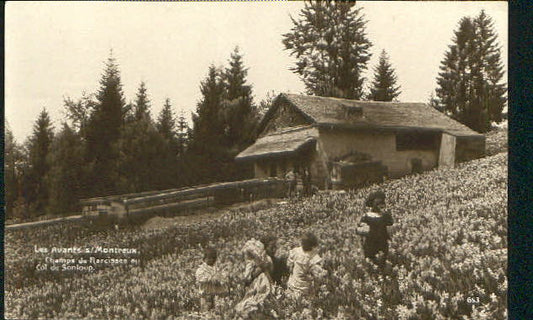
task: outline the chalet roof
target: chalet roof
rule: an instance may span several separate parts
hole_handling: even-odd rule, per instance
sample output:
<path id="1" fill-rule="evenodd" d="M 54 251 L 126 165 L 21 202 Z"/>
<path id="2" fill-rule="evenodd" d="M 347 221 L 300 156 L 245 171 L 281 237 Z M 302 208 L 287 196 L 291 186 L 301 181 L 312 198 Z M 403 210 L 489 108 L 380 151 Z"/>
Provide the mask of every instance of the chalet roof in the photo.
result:
<path id="1" fill-rule="evenodd" d="M 284 99 L 293 105 L 312 122 L 318 126 L 356 128 L 382 128 L 399 129 L 406 128 L 442 131 L 459 136 L 481 135 L 424 103 L 410 103 L 363 101 L 336 98 L 289 94 L 280 94 L 276 99 Z M 350 116 L 346 115 L 347 110 L 361 110 L 360 115 Z M 269 116 L 267 112 L 265 118 Z"/>
<path id="2" fill-rule="evenodd" d="M 260 138 L 252 145 L 237 155 L 236 160 L 249 160 L 254 158 L 267 157 L 272 157 L 289 156 L 295 154 L 301 150 L 316 142 L 318 135 L 318 131 L 316 128 L 308 126 L 299 126 L 277 131 Z"/>

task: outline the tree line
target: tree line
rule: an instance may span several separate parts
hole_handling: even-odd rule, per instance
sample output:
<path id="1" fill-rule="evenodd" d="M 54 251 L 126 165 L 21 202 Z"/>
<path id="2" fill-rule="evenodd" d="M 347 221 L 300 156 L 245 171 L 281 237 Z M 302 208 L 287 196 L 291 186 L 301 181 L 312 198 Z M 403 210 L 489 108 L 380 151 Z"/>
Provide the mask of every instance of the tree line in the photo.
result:
<path id="1" fill-rule="evenodd" d="M 365 32 L 366 22 L 361 8 L 355 8 L 355 2 L 325 0 L 327 1 L 308 1 L 297 19 L 292 18 L 293 26 L 290 32 L 284 35 L 283 44 L 297 60 L 292 70 L 300 76 L 306 87 L 308 94 L 353 99 L 363 99 L 379 101 L 391 101 L 396 99 L 401 92 L 396 73 L 385 50 L 382 50 L 378 63 L 374 70 L 374 76 L 367 91 L 363 74 L 371 57 L 370 50 L 372 44 Z M 492 18 L 482 10 L 476 17 L 463 17 L 441 62 L 435 93 L 430 96 L 429 104 L 444 113 L 478 132 L 487 132 L 491 127 L 491 122 L 502 122 L 502 112 L 507 103 L 506 94 L 507 89 L 504 80 L 504 69 L 501 56 L 501 48 L 498 42 Z"/>
<path id="2" fill-rule="evenodd" d="M 65 120 L 55 131 L 47 111 L 43 109 L 34 123 L 33 132 L 24 144 L 18 144 L 7 126 L 5 134 L 5 197 L 7 218 L 17 217 L 28 218 L 44 214 L 71 213 L 79 210 L 79 199 L 85 198 L 181 187 L 219 181 L 237 180 L 253 177 L 253 167 L 234 162 L 234 157 L 255 141 L 260 117 L 271 104 L 273 93 L 258 104 L 254 101 L 252 86 L 247 83 L 247 72 L 242 55 L 236 47 L 225 67 L 209 66 L 207 74 L 200 84 L 201 96 L 192 117 L 192 128 L 183 112 L 176 114 L 170 100 L 166 99 L 163 108 L 155 120 L 152 116 L 147 84 L 141 81 L 133 102 L 126 103 L 118 64 L 112 54 L 108 57 L 96 94 L 84 94 L 78 99 L 66 98 L 64 102 Z M 366 34 L 366 22 L 362 10 L 349 1 L 307 1 L 298 18 L 291 17 L 294 27 L 282 37 L 284 48 L 297 60 L 291 70 L 300 76 L 308 94 L 362 100 L 393 101 L 401 94 L 398 78 L 386 51 L 382 49 L 372 80 L 369 85 L 363 75 L 370 59 L 372 44 Z M 430 99 L 430 105 L 481 133 L 489 130 L 491 121 L 501 122 L 506 99 L 500 50 L 491 18 L 483 11 L 476 17 L 463 17 L 441 64 L 435 96 Z"/>
<path id="3" fill-rule="evenodd" d="M 247 72 L 241 54 L 237 47 L 231 55 L 226 68 L 209 67 L 207 75 L 200 85 L 202 96 L 192 117 L 193 125 L 191 129 L 183 112 L 176 115 L 170 99 L 166 99 L 157 119 L 152 119 L 148 89 L 145 82 L 140 83 L 134 101 L 126 103 L 118 64 L 112 54 L 107 60 L 96 94 L 83 94 L 79 99 L 65 98 L 64 103 L 65 120 L 56 131 L 47 110 L 43 108 L 34 124 L 33 132 L 24 144 L 17 144 L 10 129 L 6 127 L 5 151 L 6 199 L 7 218 L 27 218 L 47 214 L 65 214 L 79 211 L 79 200 L 85 198 L 167 189 L 210 182 L 241 179 L 251 177 L 250 168 L 236 164 L 232 159 L 254 140 L 259 119 L 258 107 L 253 101 L 252 86 L 246 83 Z"/>

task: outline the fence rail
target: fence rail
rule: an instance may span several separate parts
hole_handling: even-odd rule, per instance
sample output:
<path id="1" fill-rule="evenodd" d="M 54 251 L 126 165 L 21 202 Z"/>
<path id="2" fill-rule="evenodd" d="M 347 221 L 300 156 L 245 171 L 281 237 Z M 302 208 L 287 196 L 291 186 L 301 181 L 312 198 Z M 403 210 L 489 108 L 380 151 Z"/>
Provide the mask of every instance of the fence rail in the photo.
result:
<path id="1" fill-rule="evenodd" d="M 255 179 L 217 183 L 186 188 L 164 190 L 97 198 L 85 199 L 81 201 L 84 215 L 115 215 L 120 217 L 132 215 L 174 210 L 175 211 L 183 211 L 205 207 L 226 205 L 271 197 L 285 197 L 287 186 L 285 180 L 274 178 L 268 179 Z"/>
<path id="2" fill-rule="evenodd" d="M 8 230 L 13 230 L 26 228 L 31 227 L 35 227 L 54 224 L 61 223 L 69 221 L 76 221 L 84 219 L 84 215 L 74 215 L 72 216 L 64 217 L 45 220 L 36 221 L 21 223 L 6 225 L 5 224 L 5 229 Z"/>
<path id="3" fill-rule="evenodd" d="M 17 229 L 54 224 L 70 221 L 84 220 L 93 217 L 111 216 L 122 218 L 149 215 L 163 212 L 176 214 L 187 212 L 201 208 L 226 205 L 268 198 L 278 198 L 286 196 L 287 186 L 285 180 L 274 178 L 254 179 L 219 183 L 172 189 L 98 197 L 79 200 L 83 208 L 81 215 L 77 215 L 52 219 L 15 224 L 5 226 L 6 229 Z"/>

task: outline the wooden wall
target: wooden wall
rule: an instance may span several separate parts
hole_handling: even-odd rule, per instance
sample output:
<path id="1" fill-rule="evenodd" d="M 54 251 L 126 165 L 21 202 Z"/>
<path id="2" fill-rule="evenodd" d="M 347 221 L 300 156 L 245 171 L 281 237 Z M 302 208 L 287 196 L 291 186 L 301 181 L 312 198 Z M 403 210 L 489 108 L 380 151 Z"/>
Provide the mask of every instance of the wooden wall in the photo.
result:
<path id="1" fill-rule="evenodd" d="M 285 101 L 279 101 L 277 109 L 273 114 L 263 130 L 259 136 L 262 137 L 270 133 L 280 129 L 285 128 L 311 124 L 294 106 L 289 103 Z"/>

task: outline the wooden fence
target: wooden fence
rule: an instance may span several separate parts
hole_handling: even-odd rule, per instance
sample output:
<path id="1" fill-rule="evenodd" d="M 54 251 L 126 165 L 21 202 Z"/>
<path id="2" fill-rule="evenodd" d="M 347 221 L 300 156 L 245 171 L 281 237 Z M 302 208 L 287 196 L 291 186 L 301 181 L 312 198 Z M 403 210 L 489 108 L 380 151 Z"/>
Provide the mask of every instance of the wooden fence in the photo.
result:
<path id="1" fill-rule="evenodd" d="M 83 216 L 99 216 L 106 215 L 121 218 L 138 215 L 161 213 L 184 213 L 201 208 L 222 206 L 242 202 L 252 201 L 265 198 L 277 198 L 286 196 L 287 184 L 283 179 L 269 178 L 271 179 L 255 179 L 211 184 L 185 188 L 120 195 L 82 200 Z"/>
<path id="2" fill-rule="evenodd" d="M 185 214 L 200 208 L 223 206 L 241 202 L 245 202 L 268 198 L 280 198 L 286 196 L 288 186 L 284 180 L 275 178 L 268 179 L 256 179 L 219 183 L 174 189 L 162 190 L 84 199 L 80 201 L 83 208 L 81 215 L 9 225 L 5 225 L 5 229 L 17 229 L 54 224 L 70 221 L 84 220 L 94 217 L 130 218 L 160 214 Z"/>

